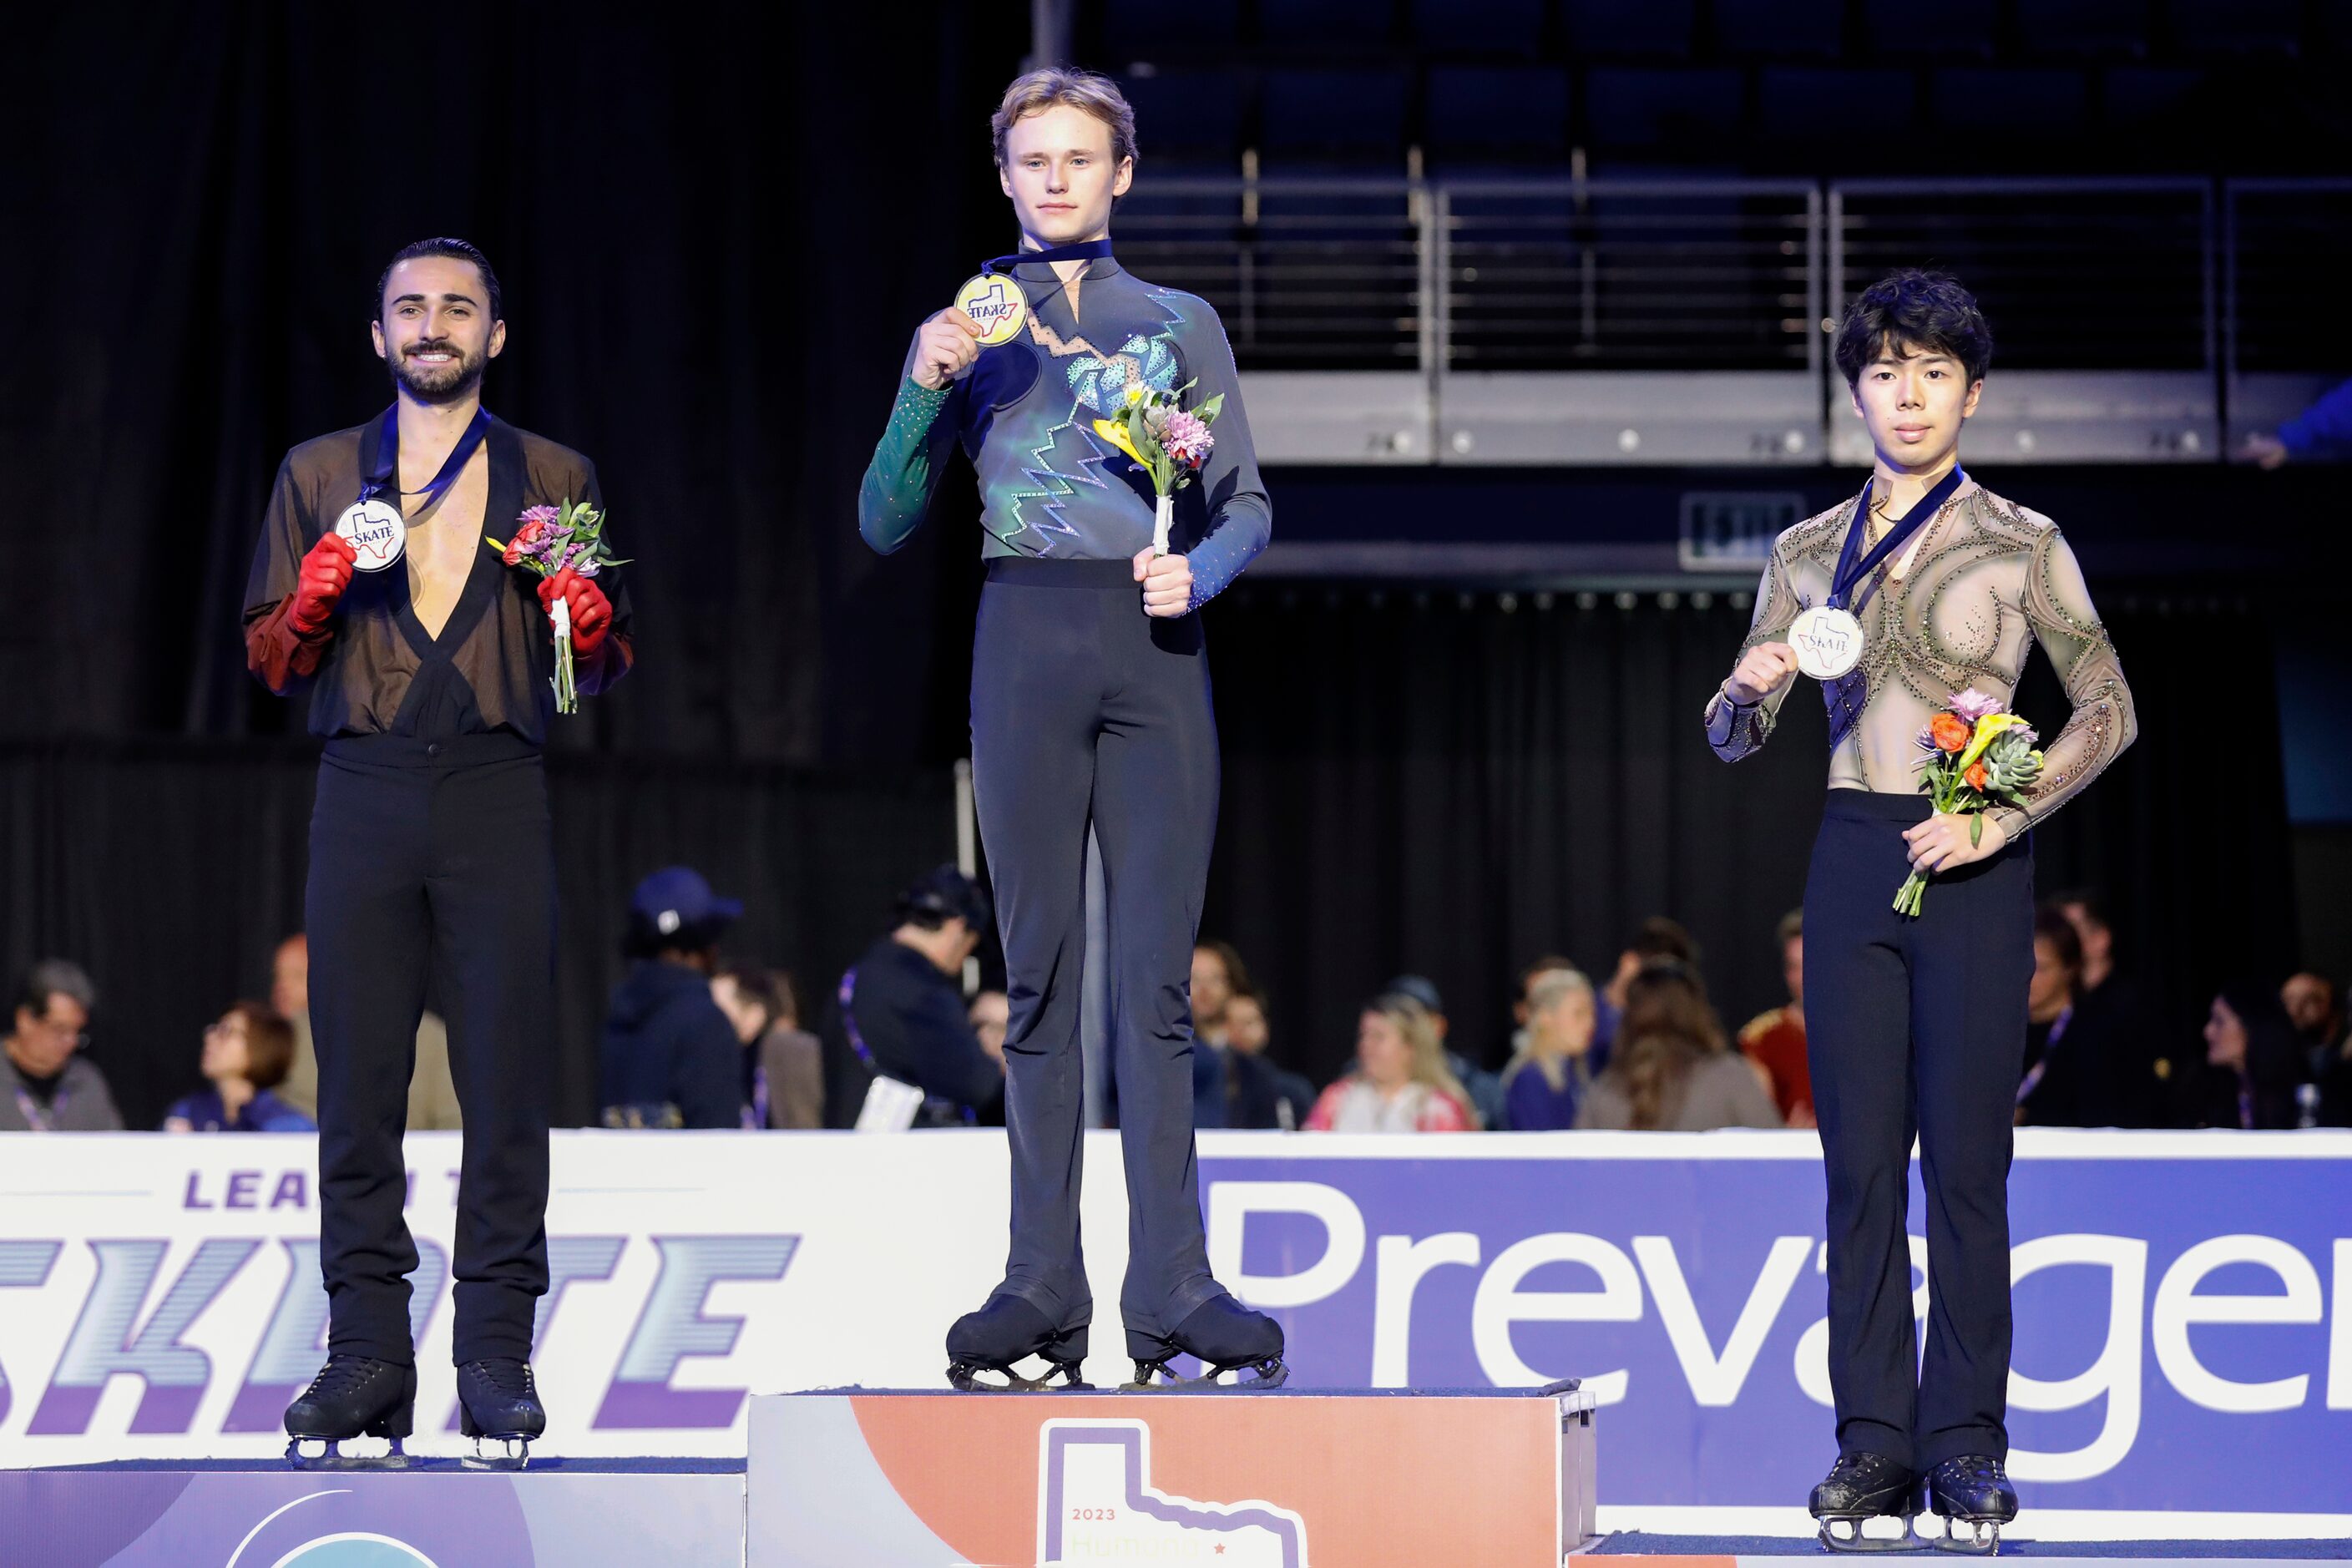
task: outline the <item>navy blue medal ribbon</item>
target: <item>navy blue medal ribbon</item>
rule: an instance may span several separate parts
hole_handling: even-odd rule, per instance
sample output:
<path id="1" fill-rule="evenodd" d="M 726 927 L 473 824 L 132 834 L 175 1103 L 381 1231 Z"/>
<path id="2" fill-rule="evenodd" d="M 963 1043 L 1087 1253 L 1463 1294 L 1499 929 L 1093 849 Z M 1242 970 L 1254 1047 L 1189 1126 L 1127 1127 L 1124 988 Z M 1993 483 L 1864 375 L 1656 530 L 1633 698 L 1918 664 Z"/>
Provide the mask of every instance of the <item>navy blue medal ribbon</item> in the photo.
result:
<path id="1" fill-rule="evenodd" d="M 1866 527 L 1873 487 L 1865 487 L 1846 535 L 1825 607 L 1853 613 L 1874 591 L 1878 568 L 1937 515 L 1967 479 L 1964 471 L 1957 465 L 1911 507 L 1865 554 L 1860 547 Z M 1824 683 L 1831 746 L 1833 752 L 1857 722 L 1867 696 L 1867 679 L 1861 667 Z"/>
<path id="2" fill-rule="evenodd" d="M 421 492 L 402 492 L 397 487 L 398 438 L 395 405 L 383 415 L 373 469 L 363 478 L 360 500 L 362 503 L 385 495 L 418 494 L 425 497 L 419 511 L 433 506 L 453 485 L 484 439 L 494 416 L 478 404 L 475 415 L 432 480 Z"/>
<path id="3" fill-rule="evenodd" d="M 993 276 L 1000 270 L 1022 265 L 1108 258 L 1112 255 L 1112 242 L 1107 238 L 1076 243 L 995 258 L 983 264 L 982 276 Z"/>

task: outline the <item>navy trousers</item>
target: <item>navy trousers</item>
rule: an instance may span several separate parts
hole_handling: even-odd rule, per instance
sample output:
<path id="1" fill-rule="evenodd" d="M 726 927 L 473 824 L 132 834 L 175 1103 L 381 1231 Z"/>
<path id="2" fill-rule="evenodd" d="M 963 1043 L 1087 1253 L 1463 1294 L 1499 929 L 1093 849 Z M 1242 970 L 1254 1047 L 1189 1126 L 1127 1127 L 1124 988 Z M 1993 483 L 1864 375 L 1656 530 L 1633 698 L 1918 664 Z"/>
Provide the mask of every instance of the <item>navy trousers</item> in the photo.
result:
<path id="1" fill-rule="evenodd" d="M 312 1029 L 319 1068 L 321 1267 L 330 1300 L 330 1352 L 411 1363 L 410 1279 L 419 1257 L 405 1222 L 403 1142 L 416 1028 L 430 989 L 446 1020 L 452 1072 L 465 1122 L 455 1247 L 454 1360 L 530 1356 L 537 1300 L 547 1289 L 548 1088 L 553 1070 L 554 879 L 551 833 L 541 763 L 535 748 L 502 733 L 436 741 L 381 736 L 331 741 L 321 765 L 311 828 L 306 908 Z"/>
<path id="2" fill-rule="evenodd" d="M 2005 1413 L 2011 1337 L 2006 1182 L 2011 1157 L 2014 1096 L 2023 1063 L 2028 985 L 2033 967 L 2033 875 L 2030 839 L 2010 843 L 1997 856 L 1931 879 L 1918 919 L 1897 916 L 1890 906 L 1909 868 L 1903 831 L 1930 816 L 1927 797 L 1831 789 L 1812 859 L 1804 902 L 1806 1021 L 1811 1076 L 1826 1167 L 1830 1373 L 1841 1453 L 1875 1453 L 1920 1470 L 1961 1455 L 2007 1456 Z M 1916 1135 L 1920 1145 L 1930 1300 L 1923 1365 L 1917 1354 L 1907 1222 L 1909 1150 Z"/>
<path id="3" fill-rule="evenodd" d="M 977 621 L 971 721 L 976 806 L 995 892 L 1008 979 L 1007 1113 L 1012 1167 L 1011 1245 L 1004 1284 L 1066 1329 L 1092 1321 L 1078 1232 L 1083 1110 L 1080 1008 L 1083 964 L 1108 962 L 1116 1021 L 1113 1053 L 1130 1218 L 1129 1259 L 1120 1303 L 1128 1329 L 1162 1336 L 1221 1290 L 1208 1270 L 1195 1161 L 1189 974 L 1215 825 L 1220 765 L 1200 616 L 1148 618 L 1128 561 L 992 561 Z M 1099 843 L 1107 879 L 1110 952 L 1086 952 L 1085 849 L 1090 823 Z"/>

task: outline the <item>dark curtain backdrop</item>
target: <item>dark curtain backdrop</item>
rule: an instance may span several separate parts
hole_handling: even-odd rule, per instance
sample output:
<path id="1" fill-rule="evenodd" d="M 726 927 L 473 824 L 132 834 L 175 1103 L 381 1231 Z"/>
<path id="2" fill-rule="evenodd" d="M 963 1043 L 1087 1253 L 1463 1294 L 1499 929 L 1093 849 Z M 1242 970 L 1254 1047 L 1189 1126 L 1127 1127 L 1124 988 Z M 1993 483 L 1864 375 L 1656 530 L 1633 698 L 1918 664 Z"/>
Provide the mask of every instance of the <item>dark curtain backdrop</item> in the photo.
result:
<path id="1" fill-rule="evenodd" d="M 1534 595 L 1267 585 L 1238 588 L 1212 612 L 1211 642 L 1224 752 L 1224 804 L 1203 929 L 1235 942 L 1268 993 L 1276 1054 L 1322 1081 L 1348 1066 L 1360 1004 L 1400 970 L 1427 973 L 1445 994 L 1455 1044 L 1475 1060 L 1505 1060 L 1518 966 L 1556 951 L 1604 980 L 1639 920 L 1656 913 L 1681 919 L 1698 939 L 1712 994 L 1730 1027 L 1785 998 L 1772 932 L 1779 917 L 1799 904 L 1824 790 L 1826 725 L 1816 683 L 1801 680 L 1765 752 L 1728 767 L 1705 746 L 1698 715 L 1746 635 L 1749 608 L 1725 596 Z M 2243 971 L 2278 977 L 2294 953 L 2294 902 L 2270 660 L 2218 657 L 2230 647 L 2267 647 L 2264 622 L 2238 601 L 2114 598 L 2107 612 L 2139 704 L 2142 736 L 2118 764 L 2036 836 L 2040 886 L 2098 885 L 2114 902 L 2126 964 L 2155 984 L 2175 1038 L 2192 1041 L 2196 1016 L 2220 980 Z M 2021 710 L 2053 734 L 2068 707 L 2038 650 L 2020 695 Z"/>
<path id="2" fill-rule="evenodd" d="M 195 1073 L 204 1026 L 240 995 L 268 999 L 271 955 L 281 936 L 300 930 L 316 753 L 299 746 L 172 742 L 0 747 L 0 952 L 11 977 L 42 953 L 68 954 L 90 971 L 101 993 L 91 1049 L 133 1127 L 155 1126 L 172 1099 L 202 1086 Z M 559 1125 L 592 1121 L 597 1110 L 597 1046 L 606 996 L 623 967 L 619 949 L 629 893 L 639 877 L 665 864 L 691 863 L 747 908 L 728 945 L 735 956 L 788 966 L 813 1016 L 834 981 L 886 926 L 895 892 L 955 853 L 953 786 L 945 771 L 900 769 L 885 777 L 815 776 L 771 766 L 647 765 L 625 760 L 556 755 L 549 761 L 561 900 L 554 1111 Z"/>
<path id="3" fill-rule="evenodd" d="M 936 732 L 937 599 L 969 595 L 975 551 L 967 531 L 932 529 L 897 561 L 878 562 L 854 532 L 855 485 L 883 422 L 912 326 L 1012 237 L 989 161 L 986 116 L 1027 45 L 1026 17 L 1003 5 L 604 5 L 501 0 L 430 14 L 278 0 L 163 5 L 103 1 L 45 10 L 16 41 L 27 68 L 0 126 L 10 132 L 0 284 L 17 309 L 0 398 L 9 497 L 0 514 L 0 577 L 16 589 L 0 626 L 0 736 L 276 733 L 299 721 L 247 679 L 236 629 L 265 490 L 289 446 L 365 420 L 391 400 L 367 333 L 373 281 L 393 250 L 419 237 L 455 233 L 481 244 L 500 271 L 511 335 L 485 393 L 501 416 L 584 451 L 598 463 L 622 552 L 631 556 L 645 658 L 631 682 L 562 730 L 560 745 L 793 762 L 908 760 Z"/>

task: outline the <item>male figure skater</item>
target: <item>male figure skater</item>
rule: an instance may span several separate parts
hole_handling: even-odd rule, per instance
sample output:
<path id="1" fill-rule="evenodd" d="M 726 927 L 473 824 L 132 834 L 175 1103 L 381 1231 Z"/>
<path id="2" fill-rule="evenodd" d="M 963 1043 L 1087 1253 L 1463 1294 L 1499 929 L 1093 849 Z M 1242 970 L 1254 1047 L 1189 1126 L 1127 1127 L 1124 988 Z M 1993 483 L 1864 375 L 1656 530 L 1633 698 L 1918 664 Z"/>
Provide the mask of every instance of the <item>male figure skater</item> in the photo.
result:
<path id="1" fill-rule="evenodd" d="M 1790 631 L 1800 611 L 1830 604 L 1857 616 L 1863 641 L 1858 666 L 1825 683 L 1832 743 L 1829 796 L 1805 894 L 1809 1058 L 1827 1173 L 1831 1371 L 1841 1457 L 1810 1501 L 1830 1546 L 1868 1548 L 1860 1521 L 1876 1514 L 1916 1516 L 1922 1476 L 1932 1510 L 1969 1524 L 1969 1547 L 1989 1551 L 2018 1504 L 2003 1470 L 2011 1322 L 2006 1196 L 2014 1093 L 2025 1041 L 2034 906 L 2029 829 L 2082 790 L 2135 736 L 2133 700 L 2071 551 L 2051 521 L 1979 488 L 1958 466 L 1960 429 L 1978 404 L 1992 341 L 1974 299 L 1948 276 L 1903 270 L 1865 290 L 1842 321 L 1834 352 L 1877 456 L 1863 497 L 1793 527 L 1776 541 L 1741 659 L 1705 712 L 1710 745 L 1730 762 L 1762 746 L 1799 667 Z M 2074 707 L 2026 806 L 1993 808 L 1975 839 L 1966 816 L 1935 814 L 1915 781 L 1916 738 L 1933 712 L 1967 689 L 2010 701 L 2032 637 L 2053 661 Z M 1924 1368 L 1916 1365 L 1906 1217 L 1908 1153 L 1916 1131 L 1922 1149 L 1931 1300 Z M 1914 868 L 1934 874 L 1917 918 L 1894 912 L 1895 891 Z"/>
<path id="2" fill-rule="evenodd" d="M 993 875 L 1009 984 L 1007 1119 L 1013 1160 L 1012 1239 L 1005 1279 L 947 1338 L 956 1386 L 1032 1386 L 1078 1374 L 1092 1315 L 1078 1226 L 1082 1106 L 1079 1024 L 1081 962 L 1109 962 L 1118 1012 L 1114 1049 L 1130 1215 L 1129 1262 L 1120 1303 L 1139 1383 L 1155 1382 L 1179 1351 L 1272 1384 L 1284 1376 L 1279 1325 L 1244 1308 L 1212 1277 L 1206 1258 L 1192 1138 L 1189 976 L 1219 792 L 1217 746 L 1199 607 L 1234 580 L 1267 541 L 1270 518 L 1223 327 L 1205 301 L 1135 279 L 1110 258 L 1109 216 L 1133 178 L 1133 111 L 1106 78 L 1048 68 L 1013 81 L 992 121 L 996 163 L 1031 260 L 1013 268 L 1030 312 L 1013 341 L 983 349 L 971 316 L 941 310 L 919 329 L 891 417 L 860 492 L 860 532 L 879 552 L 896 550 L 920 522 L 950 447 L 960 440 L 979 470 L 988 578 L 979 612 L 971 711 L 977 810 Z M 1213 455 L 1178 502 L 1171 552 L 1154 554 L 1151 486 L 1090 428 L 1137 384 L 1169 391 L 1192 382 L 1188 407 L 1223 394 Z M 1090 823 L 1101 846 L 1110 900 L 1110 953 L 1086 953 L 1083 859 Z M 1034 1354 L 1052 1363 L 1041 1378 L 1018 1377 L 1013 1364 Z M 982 1369 L 1002 1373 L 1008 1384 L 977 1383 Z"/>
<path id="3" fill-rule="evenodd" d="M 249 667 L 275 693 L 309 690 L 309 729 L 325 741 L 311 830 L 306 913 L 319 1090 L 321 1267 L 331 1309 L 327 1363 L 286 1414 L 289 1458 L 336 1462 L 341 1439 L 410 1435 L 415 1384 L 407 1279 L 419 1259 L 404 1221 L 402 1140 L 415 1031 L 429 987 L 446 1018 L 465 1132 L 456 1236 L 455 1351 L 463 1432 L 520 1461 L 546 1422 L 530 1369 L 536 1299 L 546 1290 L 547 1086 L 552 1071 L 554 872 L 541 752 L 553 708 L 551 605 L 568 602 L 579 691 L 603 690 L 627 671 L 633 657 L 627 596 L 612 576 L 535 579 L 484 546 L 532 505 L 600 500 L 593 467 L 581 455 L 493 418 L 479 404 L 483 370 L 506 343 L 499 285 L 486 258 L 466 242 L 442 237 L 406 246 L 379 279 L 372 335 L 395 384 L 395 405 L 368 423 L 302 444 L 285 458 L 260 533 L 244 616 Z M 355 544 L 335 530 L 352 509 Z"/>

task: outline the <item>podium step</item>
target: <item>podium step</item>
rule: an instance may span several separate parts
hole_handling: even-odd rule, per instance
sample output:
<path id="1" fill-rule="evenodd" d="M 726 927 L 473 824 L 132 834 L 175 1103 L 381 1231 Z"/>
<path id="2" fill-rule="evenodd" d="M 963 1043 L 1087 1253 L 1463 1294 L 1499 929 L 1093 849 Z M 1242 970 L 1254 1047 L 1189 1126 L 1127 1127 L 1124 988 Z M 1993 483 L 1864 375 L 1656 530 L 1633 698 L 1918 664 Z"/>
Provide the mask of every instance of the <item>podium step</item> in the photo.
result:
<path id="1" fill-rule="evenodd" d="M 1593 1532 L 1593 1401 L 1577 1389 L 1538 1391 L 972 1394 L 850 1391 L 754 1397 L 751 1406 L 748 1568 L 938 1568 L 980 1565 L 1198 1561 L 1232 1568 L 1415 1568 L 1437 1563 L 1477 1563 L 1483 1568 L 1554 1568 Z"/>
<path id="2" fill-rule="evenodd" d="M 640 1568 L 648 1563 L 733 1563 L 740 1561 L 746 1483 L 740 1460 L 536 1460 L 523 1472 L 471 1471 L 454 1459 L 428 1459 L 403 1470 L 299 1471 L 282 1464 L 246 1461 L 133 1463 L 0 1472 L 0 1564 L 39 1564 L 43 1568 L 183 1568 L 197 1563 L 284 1564 L 286 1568 L 331 1568 L 363 1563 L 391 1568 L 490 1563 L 523 1568 Z"/>

